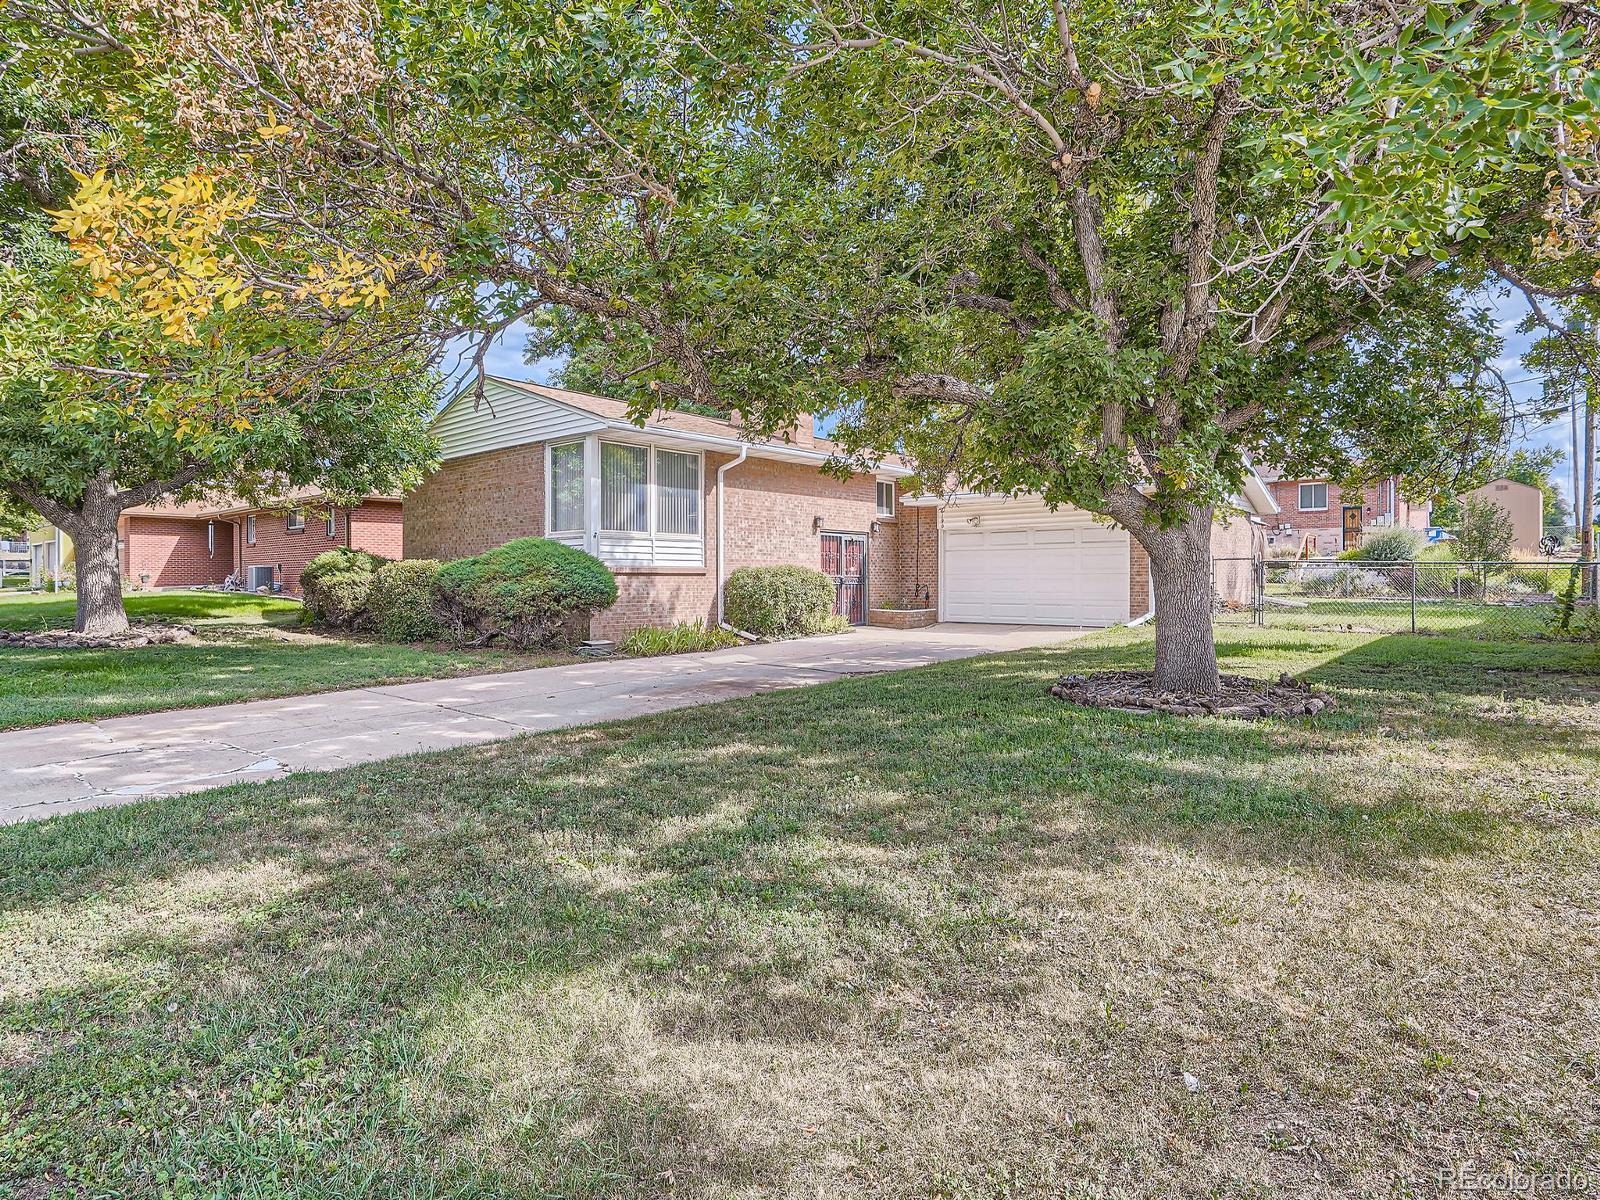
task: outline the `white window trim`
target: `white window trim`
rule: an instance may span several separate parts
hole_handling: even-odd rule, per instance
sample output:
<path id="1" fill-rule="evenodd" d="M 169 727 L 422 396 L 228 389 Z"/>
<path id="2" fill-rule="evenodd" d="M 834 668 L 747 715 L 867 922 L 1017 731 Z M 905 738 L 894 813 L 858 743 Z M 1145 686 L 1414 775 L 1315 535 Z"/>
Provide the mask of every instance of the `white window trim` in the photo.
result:
<path id="1" fill-rule="evenodd" d="M 660 553 L 664 546 L 686 547 L 692 545 L 698 550 L 697 563 L 686 569 L 703 570 L 705 566 L 705 542 L 707 519 L 705 508 L 706 477 L 704 452 L 669 443 L 589 435 L 582 439 L 559 439 L 545 444 L 544 527 L 548 538 L 578 545 L 609 564 L 625 567 L 681 566 L 681 560 Z M 646 509 L 648 527 L 643 531 L 615 531 L 601 529 L 601 448 L 603 444 L 622 445 L 647 449 Z M 658 451 L 694 456 L 699 502 L 697 509 L 699 531 L 686 534 L 664 533 L 659 530 L 656 464 Z M 553 453 L 556 447 L 581 443 L 585 450 L 585 529 L 553 529 L 554 498 Z M 627 561 L 602 553 L 602 540 L 613 546 L 621 544 L 647 549 L 643 562 L 631 555 Z"/>
<path id="2" fill-rule="evenodd" d="M 895 520 L 895 511 L 898 498 L 896 481 L 890 480 L 884 480 L 880 479 L 875 481 L 875 512 L 878 519 L 883 520 Z M 881 489 L 886 486 L 890 489 L 889 502 L 889 507 L 886 511 L 881 505 Z"/>
<path id="3" fill-rule="evenodd" d="M 1329 510 L 1327 485 L 1323 483 L 1309 482 L 1310 483 L 1299 483 L 1297 493 L 1297 510 L 1301 512 L 1320 512 Z M 1304 491 L 1308 487 L 1323 487 L 1323 504 L 1319 506 L 1308 506 L 1303 503 Z"/>
<path id="4" fill-rule="evenodd" d="M 290 509 L 286 516 L 286 532 L 303 532 L 305 528 L 305 515 L 303 509 Z"/>
<path id="5" fill-rule="evenodd" d="M 338 534 L 337 518 L 337 514 L 336 510 L 330 509 L 326 515 L 324 524 L 325 528 L 325 536 L 330 539 L 337 538 Z"/>
<path id="6" fill-rule="evenodd" d="M 246 544 L 252 546 L 256 544 L 256 518 L 254 514 L 246 515 L 245 524 Z"/>

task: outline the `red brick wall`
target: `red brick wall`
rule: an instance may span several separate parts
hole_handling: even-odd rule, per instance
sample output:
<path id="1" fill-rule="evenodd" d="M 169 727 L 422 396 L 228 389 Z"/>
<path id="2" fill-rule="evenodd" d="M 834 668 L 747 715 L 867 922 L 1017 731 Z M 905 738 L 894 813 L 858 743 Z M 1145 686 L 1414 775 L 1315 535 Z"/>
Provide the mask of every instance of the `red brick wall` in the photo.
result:
<path id="1" fill-rule="evenodd" d="M 1274 531 L 1277 545 L 1291 544 L 1297 549 L 1304 536 L 1313 534 L 1317 553 L 1337 553 L 1342 547 L 1342 509 L 1346 504 L 1362 506 L 1364 529 L 1389 512 L 1389 480 L 1384 480 L 1365 488 L 1342 489 L 1336 484 L 1327 484 L 1327 509 L 1300 511 L 1299 506 L 1299 484 L 1321 480 L 1275 480 L 1267 485 L 1282 512 L 1276 517 L 1267 519 L 1269 528 Z M 1407 500 L 1399 481 L 1395 480 L 1394 516 L 1396 525 L 1422 529 L 1428 526 L 1429 506 Z"/>
<path id="2" fill-rule="evenodd" d="M 215 554 L 208 551 L 206 520 L 134 515 L 124 518 L 122 559 L 124 576 L 130 587 L 188 587 L 222 582 L 233 569 L 233 552 L 230 526 L 222 522 L 216 523 Z"/>
<path id="3" fill-rule="evenodd" d="M 369 552 L 390 559 L 401 559 L 404 555 L 404 510 L 401 502 L 368 501 L 348 513 L 349 525 L 349 544 L 352 548 Z M 346 514 L 340 513 L 341 521 Z"/>
<path id="4" fill-rule="evenodd" d="M 938 599 L 938 509 L 933 507 L 909 507 L 897 496 L 895 520 L 881 520 L 879 534 L 872 540 L 871 581 L 871 602 L 874 607 L 936 608 Z"/>
<path id="5" fill-rule="evenodd" d="M 876 512 L 876 484 L 872 476 L 858 475 L 844 481 L 827 476 L 810 466 L 751 458 L 727 474 L 727 571 L 746 565 L 798 564 L 818 569 L 821 561 L 820 539 L 813 530 L 816 516 L 822 517 L 822 531 L 869 534 Z M 872 562 L 879 538 L 869 540 L 869 593 L 873 584 Z"/>
<path id="6" fill-rule="evenodd" d="M 289 531 L 284 511 L 256 511 L 256 544 L 246 543 L 247 515 L 236 516 L 235 538 L 241 575 L 247 584 L 249 566 L 272 566 L 285 594 L 300 594 L 299 575 L 312 558 L 330 549 L 348 545 L 393 558 L 400 557 L 402 508 L 399 502 L 369 501 L 354 510 L 335 509 L 333 534 L 330 538 L 326 529 L 327 510 L 310 504 L 304 510 L 304 529 Z"/>
<path id="7" fill-rule="evenodd" d="M 1143 546 L 1130 535 L 1129 542 L 1130 550 L 1129 605 L 1130 620 L 1151 612 L 1150 570 L 1149 557 Z"/>
<path id="8" fill-rule="evenodd" d="M 544 507 L 544 444 L 537 443 L 448 460 L 404 500 L 404 556 L 448 560 L 478 554 L 519 537 L 542 536 Z"/>

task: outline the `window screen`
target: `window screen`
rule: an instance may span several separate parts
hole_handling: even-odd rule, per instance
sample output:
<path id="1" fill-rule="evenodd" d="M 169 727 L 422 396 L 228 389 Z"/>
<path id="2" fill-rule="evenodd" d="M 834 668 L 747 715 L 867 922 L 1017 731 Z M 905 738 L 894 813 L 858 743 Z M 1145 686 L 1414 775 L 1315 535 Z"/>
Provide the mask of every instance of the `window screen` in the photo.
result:
<path id="1" fill-rule="evenodd" d="M 584 445 L 580 441 L 552 446 L 551 451 L 551 483 L 550 516 L 552 531 L 572 531 L 585 529 L 584 462 Z"/>
<path id="2" fill-rule="evenodd" d="M 658 450 L 656 455 L 657 517 L 657 533 L 697 535 L 700 531 L 700 497 L 699 458 L 697 454 Z"/>
<path id="3" fill-rule="evenodd" d="M 601 529 L 614 532 L 648 532 L 648 474 L 649 452 L 645 447 L 606 443 L 601 444 Z"/>

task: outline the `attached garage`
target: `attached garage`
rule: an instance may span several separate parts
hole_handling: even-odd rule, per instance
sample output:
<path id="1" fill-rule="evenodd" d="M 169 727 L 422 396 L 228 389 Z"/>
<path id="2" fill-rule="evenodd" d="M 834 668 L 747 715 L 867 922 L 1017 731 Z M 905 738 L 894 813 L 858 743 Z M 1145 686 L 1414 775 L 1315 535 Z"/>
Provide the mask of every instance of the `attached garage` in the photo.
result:
<path id="1" fill-rule="evenodd" d="M 996 499 L 963 497 L 940 508 L 940 620 L 959 622 L 1105 626 L 1130 619 L 1131 540 L 1126 531 L 1098 523 L 1086 511 L 1064 508 L 1053 512 L 1037 498 Z"/>

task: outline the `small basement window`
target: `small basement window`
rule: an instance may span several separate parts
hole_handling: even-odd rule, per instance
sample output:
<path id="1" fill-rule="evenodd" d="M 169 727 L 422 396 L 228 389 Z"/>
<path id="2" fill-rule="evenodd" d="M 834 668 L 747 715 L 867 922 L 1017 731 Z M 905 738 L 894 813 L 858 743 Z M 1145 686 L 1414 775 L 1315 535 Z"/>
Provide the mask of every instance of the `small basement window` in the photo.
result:
<path id="1" fill-rule="evenodd" d="M 303 531 L 305 527 L 305 519 L 303 510 L 296 509 L 290 511 L 287 516 L 286 523 L 287 532 Z"/>
<path id="2" fill-rule="evenodd" d="M 1328 506 L 1327 483 L 1301 483 L 1299 487 L 1298 507 L 1300 511 L 1319 511 L 1326 510 Z"/>
<path id="3" fill-rule="evenodd" d="M 881 518 L 892 518 L 895 514 L 895 483 L 891 481 L 878 481 L 876 487 L 876 513 Z"/>

